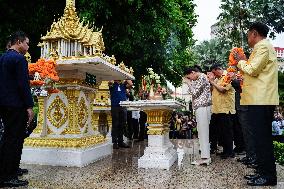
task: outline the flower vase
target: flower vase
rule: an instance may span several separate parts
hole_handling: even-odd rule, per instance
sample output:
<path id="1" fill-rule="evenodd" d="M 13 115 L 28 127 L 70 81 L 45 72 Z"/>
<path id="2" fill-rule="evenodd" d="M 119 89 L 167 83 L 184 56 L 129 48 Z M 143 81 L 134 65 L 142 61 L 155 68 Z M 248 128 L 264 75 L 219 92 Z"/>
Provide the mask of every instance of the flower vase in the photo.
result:
<path id="1" fill-rule="evenodd" d="M 154 88 L 153 83 L 150 88 L 149 97 L 150 100 L 153 100 L 154 98 Z"/>

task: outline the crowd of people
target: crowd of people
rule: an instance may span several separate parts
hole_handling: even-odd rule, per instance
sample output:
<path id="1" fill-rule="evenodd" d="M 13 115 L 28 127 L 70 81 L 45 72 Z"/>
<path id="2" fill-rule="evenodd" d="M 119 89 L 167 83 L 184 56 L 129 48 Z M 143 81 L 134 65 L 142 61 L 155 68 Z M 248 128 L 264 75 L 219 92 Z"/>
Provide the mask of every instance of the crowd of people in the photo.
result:
<path id="1" fill-rule="evenodd" d="M 171 116 L 169 123 L 170 132 L 169 133 L 169 138 L 172 139 L 192 139 L 194 136 L 194 131 L 196 127 L 196 126 L 195 116 L 189 113 L 191 112 L 178 112 L 174 111 Z"/>
<path id="2" fill-rule="evenodd" d="M 201 155 L 201 159 L 193 162 L 194 165 L 207 164 L 211 163 L 210 153 L 217 153 L 217 146 L 222 146 L 223 150 L 220 154 L 222 159 L 232 158 L 235 157 L 235 153 L 241 153 L 245 150 L 246 156 L 237 160 L 255 170 L 254 174 L 244 176 L 248 185 L 257 186 L 276 185 L 277 183 L 275 160 L 273 152 L 272 133 L 271 124 L 273 120 L 273 115 L 276 105 L 279 105 L 278 84 L 278 67 L 276 54 L 273 47 L 267 38 L 269 28 L 264 24 L 257 22 L 251 25 L 248 32 L 248 44 L 253 50 L 248 60 L 244 55 L 235 54 L 235 58 L 237 62 L 237 67 L 242 73 L 241 77 L 233 73 L 229 75 L 232 80 L 231 82 L 225 82 L 228 75 L 221 65 L 216 63 L 212 65 L 210 69 L 203 73 L 199 67 L 195 67 L 187 68 L 184 73 L 184 77 L 187 81 L 189 88 L 189 92 L 192 96 L 192 106 L 195 112 Z M 280 125 L 278 122 L 273 125 Z"/>

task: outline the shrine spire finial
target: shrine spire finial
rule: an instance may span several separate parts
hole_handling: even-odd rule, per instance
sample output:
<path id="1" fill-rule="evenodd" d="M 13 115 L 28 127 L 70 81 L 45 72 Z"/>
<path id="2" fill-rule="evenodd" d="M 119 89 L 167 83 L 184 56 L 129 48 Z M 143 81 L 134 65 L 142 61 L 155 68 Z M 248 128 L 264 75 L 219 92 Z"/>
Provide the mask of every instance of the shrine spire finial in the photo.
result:
<path id="1" fill-rule="evenodd" d="M 66 0 L 66 7 L 72 5 L 70 6 L 75 7 L 75 0 Z"/>

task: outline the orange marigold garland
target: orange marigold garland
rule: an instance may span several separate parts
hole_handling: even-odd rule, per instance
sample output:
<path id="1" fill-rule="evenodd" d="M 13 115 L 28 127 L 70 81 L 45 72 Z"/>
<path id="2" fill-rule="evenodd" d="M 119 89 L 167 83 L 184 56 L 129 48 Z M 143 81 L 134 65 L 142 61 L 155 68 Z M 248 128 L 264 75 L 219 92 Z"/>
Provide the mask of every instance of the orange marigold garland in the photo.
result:
<path id="1" fill-rule="evenodd" d="M 237 66 L 238 62 L 237 57 L 238 56 L 242 57 L 245 56 L 244 52 L 242 48 L 233 48 L 230 53 L 229 57 L 229 61 L 227 70 L 227 74 L 224 77 L 222 82 L 222 86 L 225 86 L 229 84 L 232 80 L 233 79 L 232 76 L 236 76 L 236 78 L 242 80 L 242 76 L 240 72 L 239 70 L 238 72 Z M 242 87 L 242 83 L 241 81 L 241 85 Z M 235 74 L 232 74 L 233 73 Z"/>
<path id="2" fill-rule="evenodd" d="M 33 75 L 34 76 L 34 80 L 31 80 L 30 83 L 33 86 L 38 87 L 42 86 L 46 84 L 50 84 L 52 86 L 46 91 L 49 93 L 55 93 L 59 92 L 59 90 L 54 88 L 53 83 L 54 82 L 58 81 L 59 79 L 58 75 L 55 69 L 56 68 L 56 64 L 54 60 L 52 59 L 47 60 L 43 59 L 39 59 L 36 63 L 31 63 L 28 65 L 29 71 L 29 75 Z M 40 93 L 42 90 L 43 89 L 39 89 Z"/>

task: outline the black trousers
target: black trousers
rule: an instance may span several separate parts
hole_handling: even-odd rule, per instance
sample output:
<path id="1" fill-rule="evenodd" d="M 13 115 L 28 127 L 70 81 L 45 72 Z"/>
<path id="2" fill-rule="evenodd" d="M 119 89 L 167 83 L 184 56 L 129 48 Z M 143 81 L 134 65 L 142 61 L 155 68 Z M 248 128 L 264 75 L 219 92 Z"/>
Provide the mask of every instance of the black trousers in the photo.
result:
<path id="1" fill-rule="evenodd" d="M 131 140 L 132 140 L 133 134 L 134 130 L 133 132 L 132 117 L 132 111 L 127 111 L 127 128 L 125 133 L 128 139 L 129 138 Z"/>
<path id="2" fill-rule="evenodd" d="M 217 121 L 218 121 L 218 115 L 213 113 L 211 116 L 211 118 L 209 126 L 209 133 L 210 149 L 213 150 L 217 150 L 217 144 L 222 145 L 221 138 L 220 130 L 220 126 Z"/>
<path id="3" fill-rule="evenodd" d="M 239 110 L 237 110 L 236 114 L 233 115 L 233 135 L 234 143 L 236 147 L 236 149 L 241 150 L 245 150 L 245 146 L 243 134 L 241 124 L 239 117 L 240 117 Z"/>
<path id="4" fill-rule="evenodd" d="M 139 127 L 139 137 L 138 135 L 139 140 L 144 140 L 145 136 L 147 136 L 146 127 L 147 118 L 147 114 L 145 112 L 141 111 L 140 112 Z"/>
<path id="5" fill-rule="evenodd" d="M 256 157 L 258 166 L 258 170 L 259 174 L 269 179 L 272 178 L 276 178 L 276 167 L 275 162 L 273 145 L 272 138 L 272 128 L 273 114 L 275 107 L 276 106 L 262 105 L 257 105 L 259 106 L 251 105 L 253 106 L 248 106 L 248 110 L 247 113 L 249 117 L 249 123 L 252 127 L 254 129 L 255 135 L 254 139 L 255 141 L 256 153 Z"/>
<path id="6" fill-rule="evenodd" d="M 4 126 L 4 134 L 2 140 L 2 145 L 0 149 L 0 182 L 13 178 L 17 177 L 17 171 L 19 167 L 23 146 L 26 128 L 28 119 L 27 112 L 25 108 L 0 107 L 0 116 L 2 119 Z"/>
<path id="7" fill-rule="evenodd" d="M 138 139 L 139 137 L 139 119 L 135 119 L 133 118 L 131 119 L 133 131 L 133 139 Z"/>
<path id="8" fill-rule="evenodd" d="M 223 149 L 223 153 L 227 155 L 229 155 L 233 154 L 233 116 L 235 115 L 231 114 L 220 113 L 215 115 L 217 115 L 217 124 L 219 125 L 221 134 L 220 139 L 222 143 Z"/>
<path id="9" fill-rule="evenodd" d="M 248 106 L 241 106 L 240 110 L 238 110 L 238 118 L 242 128 L 243 135 L 245 146 L 246 152 L 246 156 L 249 158 L 256 159 L 256 146 L 255 131 L 253 126 L 250 122 L 250 120 L 252 121 L 248 111 Z"/>
<path id="10" fill-rule="evenodd" d="M 112 142 L 115 143 L 122 143 L 123 141 L 123 130 L 126 124 L 127 114 L 126 108 L 120 107 L 111 107 L 112 123 L 112 129 L 111 133 L 112 137 Z"/>

